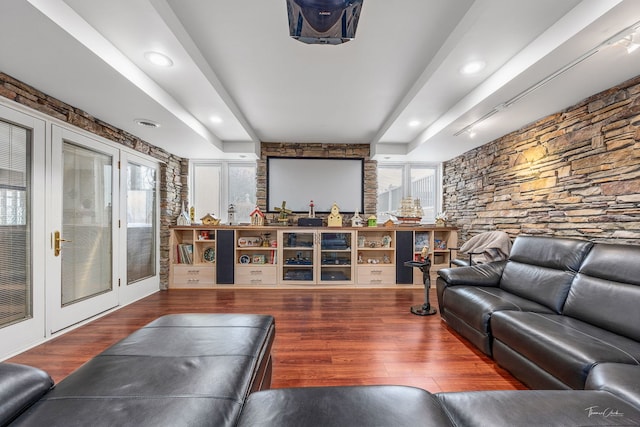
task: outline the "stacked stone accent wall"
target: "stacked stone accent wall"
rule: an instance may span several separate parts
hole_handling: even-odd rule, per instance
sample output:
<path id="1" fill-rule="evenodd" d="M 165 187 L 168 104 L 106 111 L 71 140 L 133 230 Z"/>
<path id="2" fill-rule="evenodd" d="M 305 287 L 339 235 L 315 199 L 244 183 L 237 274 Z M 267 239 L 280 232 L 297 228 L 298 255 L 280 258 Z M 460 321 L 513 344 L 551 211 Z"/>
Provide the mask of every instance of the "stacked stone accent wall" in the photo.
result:
<path id="1" fill-rule="evenodd" d="M 640 244 L 640 76 L 595 95 L 565 110 L 543 118 L 519 130 L 466 153 L 445 163 L 443 170 L 444 206 L 450 217 L 452 225 L 459 227 L 461 242 L 482 231 L 504 230 L 514 237 L 519 234 L 559 236 L 609 242 Z"/>
<path id="2" fill-rule="evenodd" d="M 261 155 L 257 163 L 257 204 L 265 212 L 269 210 L 266 205 L 267 189 L 267 157 L 273 156 L 278 157 L 308 158 L 364 158 L 364 213 L 360 212 L 361 216 L 366 215 L 376 214 L 377 202 L 377 161 L 370 160 L 370 146 L 366 144 L 322 144 L 300 143 L 261 143 Z M 345 216 L 343 220 L 344 225 L 350 219 Z M 296 217 L 292 214 L 291 221 L 296 221 Z M 340 188 L 334 190 L 340 193 Z M 267 218 L 273 220 L 275 218 Z"/>
<path id="3" fill-rule="evenodd" d="M 168 284 L 169 264 L 169 225 L 173 224 L 181 210 L 182 200 L 187 201 L 188 197 L 188 160 L 173 155 L 138 138 L 133 135 L 112 126 L 94 117 L 83 111 L 47 95 L 28 85 L 0 72 L 0 96 L 4 97 L 54 118 L 70 124 L 104 138 L 150 156 L 160 161 L 160 174 L 159 178 L 160 192 L 160 278 L 161 288 L 166 289 Z"/>

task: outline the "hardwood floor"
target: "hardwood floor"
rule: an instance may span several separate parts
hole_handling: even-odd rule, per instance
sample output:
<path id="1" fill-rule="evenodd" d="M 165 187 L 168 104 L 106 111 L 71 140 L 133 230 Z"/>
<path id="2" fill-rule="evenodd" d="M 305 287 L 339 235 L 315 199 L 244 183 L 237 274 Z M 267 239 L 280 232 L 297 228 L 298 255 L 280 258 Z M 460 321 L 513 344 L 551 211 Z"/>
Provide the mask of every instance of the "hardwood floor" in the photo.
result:
<path id="1" fill-rule="evenodd" d="M 409 307 L 423 302 L 423 289 L 399 289 L 289 290 L 259 290 L 255 289 L 221 290 L 174 290 L 160 292 L 116 311 L 12 358 L 7 361 L 37 366 L 45 370 L 58 382 L 90 358 L 143 325 L 163 314 L 190 312 L 228 312 L 273 314 L 276 320 L 276 337 L 272 353 L 274 362 L 272 387 L 378 384 L 398 384 L 416 386 L 434 392 L 447 391 L 527 388 L 447 327 L 441 320 L 439 315 L 422 317 L 410 314 Z M 434 291 L 431 301 L 436 299 Z"/>

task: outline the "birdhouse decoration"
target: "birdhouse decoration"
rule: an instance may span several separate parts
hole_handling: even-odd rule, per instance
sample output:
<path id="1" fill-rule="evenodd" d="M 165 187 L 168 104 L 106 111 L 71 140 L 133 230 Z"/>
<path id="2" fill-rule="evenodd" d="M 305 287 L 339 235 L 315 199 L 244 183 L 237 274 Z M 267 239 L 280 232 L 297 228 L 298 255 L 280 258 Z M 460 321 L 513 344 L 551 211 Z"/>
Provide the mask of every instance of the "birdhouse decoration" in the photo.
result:
<path id="1" fill-rule="evenodd" d="M 265 215 L 260 209 L 257 205 L 256 208 L 250 213 L 251 225 L 254 226 L 263 226 L 264 224 L 265 219 Z"/>
<path id="2" fill-rule="evenodd" d="M 177 218 L 176 223 L 179 226 L 187 226 L 191 224 L 189 213 L 186 210 L 184 202 L 182 204 L 182 208 L 181 212 Z"/>
<path id="3" fill-rule="evenodd" d="M 363 219 L 359 214 L 357 209 L 351 219 L 351 226 L 354 227 L 363 227 L 363 223 L 364 223 Z"/>
<path id="4" fill-rule="evenodd" d="M 200 219 L 203 225 L 219 225 L 220 221 L 220 219 L 216 218 L 214 214 L 208 213 Z"/>
<path id="5" fill-rule="evenodd" d="M 328 216 L 327 221 L 327 225 L 330 227 L 341 227 L 342 225 L 342 216 L 339 211 L 339 209 L 336 203 L 334 203 L 331 208 L 331 212 Z"/>

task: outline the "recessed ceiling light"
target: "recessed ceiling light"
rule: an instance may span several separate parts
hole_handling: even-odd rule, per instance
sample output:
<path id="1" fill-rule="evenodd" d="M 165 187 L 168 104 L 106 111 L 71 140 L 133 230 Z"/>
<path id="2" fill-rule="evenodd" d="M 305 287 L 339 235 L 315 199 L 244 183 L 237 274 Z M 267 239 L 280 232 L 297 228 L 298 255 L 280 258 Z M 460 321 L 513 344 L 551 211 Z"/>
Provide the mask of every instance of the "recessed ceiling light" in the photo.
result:
<path id="1" fill-rule="evenodd" d="M 484 61 L 480 60 L 476 60 L 467 63 L 460 69 L 460 73 L 466 75 L 474 74 L 479 72 L 483 69 L 485 68 L 486 64 Z"/>
<path id="2" fill-rule="evenodd" d="M 210 121 L 215 124 L 219 124 L 223 121 L 221 117 L 215 115 L 210 117 Z"/>
<path id="3" fill-rule="evenodd" d="M 153 51 L 147 51 L 144 55 L 147 60 L 153 64 L 159 66 L 165 67 L 169 67 L 173 65 L 173 61 L 167 56 L 161 53 Z"/>
<path id="4" fill-rule="evenodd" d="M 418 120 L 413 120 L 408 123 L 408 125 L 411 127 L 416 127 L 420 125 L 422 123 Z"/>
<path id="5" fill-rule="evenodd" d="M 154 121 L 146 119 L 135 119 L 134 122 L 140 126 L 145 127 L 152 128 L 156 128 L 160 127 L 160 124 Z"/>

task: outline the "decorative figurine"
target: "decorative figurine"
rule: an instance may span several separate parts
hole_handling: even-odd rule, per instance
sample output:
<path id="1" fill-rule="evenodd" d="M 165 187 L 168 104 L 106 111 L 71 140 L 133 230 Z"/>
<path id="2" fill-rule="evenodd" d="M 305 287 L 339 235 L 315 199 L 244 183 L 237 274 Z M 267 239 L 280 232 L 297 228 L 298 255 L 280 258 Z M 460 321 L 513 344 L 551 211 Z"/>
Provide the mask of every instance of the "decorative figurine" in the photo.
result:
<path id="1" fill-rule="evenodd" d="M 219 225 L 220 221 L 221 220 L 217 218 L 216 219 L 215 214 L 212 214 L 208 213 L 200 219 L 202 223 L 202 224 L 207 225 L 215 225 L 213 226 Z"/>
<path id="2" fill-rule="evenodd" d="M 176 222 L 178 226 L 187 226 L 191 224 L 191 222 L 189 218 L 189 215 L 185 207 L 184 200 L 182 203 L 182 209 L 180 214 L 177 218 Z"/>
<path id="3" fill-rule="evenodd" d="M 342 227 L 342 216 L 339 212 L 339 209 L 335 201 L 331 208 L 331 212 L 328 216 L 327 221 L 327 225 L 330 227 Z"/>
<path id="4" fill-rule="evenodd" d="M 260 209 L 257 205 L 254 210 L 250 213 L 251 225 L 254 226 L 262 226 L 264 225 L 265 215 Z"/>
<path id="5" fill-rule="evenodd" d="M 351 226 L 354 227 L 363 227 L 363 222 L 364 222 L 362 218 L 359 214 L 357 210 L 356 210 L 352 218 L 351 219 Z"/>
<path id="6" fill-rule="evenodd" d="M 308 217 L 311 218 L 315 218 L 315 206 L 313 200 L 311 200 L 309 206 L 309 212 Z"/>
<path id="7" fill-rule="evenodd" d="M 273 209 L 281 214 L 279 214 L 278 222 L 281 222 L 285 226 L 288 222 L 288 215 L 292 213 L 292 211 L 288 209 L 286 209 L 286 201 L 283 201 L 281 206 L 280 208 L 276 207 Z"/>
<path id="8" fill-rule="evenodd" d="M 377 227 L 377 219 L 375 215 L 372 215 L 368 217 L 367 222 L 367 226 L 370 227 Z"/>
<path id="9" fill-rule="evenodd" d="M 232 204 L 230 204 L 228 210 L 228 221 L 229 225 L 233 225 L 233 224 L 235 221 L 235 206 Z"/>
<path id="10" fill-rule="evenodd" d="M 195 223 L 195 207 L 191 206 L 189 210 L 190 214 L 189 215 L 190 219 L 190 223 Z"/>

